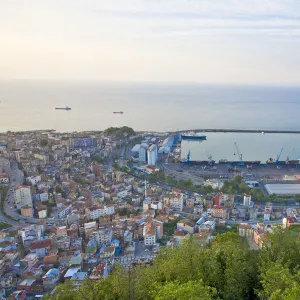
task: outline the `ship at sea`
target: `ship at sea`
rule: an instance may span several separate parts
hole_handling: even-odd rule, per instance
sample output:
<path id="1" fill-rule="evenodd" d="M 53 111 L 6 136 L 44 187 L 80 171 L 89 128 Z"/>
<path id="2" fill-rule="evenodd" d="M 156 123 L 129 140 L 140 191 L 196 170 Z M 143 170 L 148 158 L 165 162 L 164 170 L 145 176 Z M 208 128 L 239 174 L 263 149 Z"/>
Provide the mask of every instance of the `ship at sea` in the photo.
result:
<path id="1" fill-rule="evenodd" d="M 68 107 L 60 107 L 54 108 L 57 110 L 64 110 L 68 111 L 72 109 L 71 108 L 67 106 Z"/>
<path id="2" fill-rule="evenodd" d="M 206 140 L 206 136 L 202 134 L 198 134 L 193 132 L 187 132 L 189 133 L 182 134 L 181 137 L 182 140 L 193 140 L 195 141 Z"/>
<path id="3" fill-rule="evenodd" d="M 123 111 L 119 111 L 117 112 L 113 112 L 113 114 L 123 114 Z"/>

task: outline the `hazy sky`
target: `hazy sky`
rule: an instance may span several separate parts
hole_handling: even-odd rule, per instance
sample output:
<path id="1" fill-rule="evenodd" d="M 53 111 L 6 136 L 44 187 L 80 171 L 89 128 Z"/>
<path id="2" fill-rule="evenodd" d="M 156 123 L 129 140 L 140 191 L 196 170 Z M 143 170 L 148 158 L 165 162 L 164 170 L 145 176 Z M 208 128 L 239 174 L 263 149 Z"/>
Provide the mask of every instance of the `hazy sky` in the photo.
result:
<path id="1" fill-rule="evenodd" d="M 0 0 L 0 79 L 19 78 L 77 79 L 184 82 L 300 85 L 300 1 L 296 0 L 57 0 Z"/>

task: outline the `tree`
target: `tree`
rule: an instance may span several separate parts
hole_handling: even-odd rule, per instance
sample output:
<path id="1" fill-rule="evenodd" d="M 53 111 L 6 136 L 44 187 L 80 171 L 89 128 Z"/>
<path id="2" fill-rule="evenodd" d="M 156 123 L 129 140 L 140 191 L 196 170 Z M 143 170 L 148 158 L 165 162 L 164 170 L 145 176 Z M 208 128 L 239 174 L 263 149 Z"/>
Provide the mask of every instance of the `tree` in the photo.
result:
<path id="1" fill-rule="evenodd" d="M 40 144 L 42 147 L 46 147 L 48 144 L 48 140 L 44 139 L 43 138 L 40 142 Z"/>
<path id="2" fill-rule="evenodd" d="M 164 284 L 159 284 L 155 285 L 155 288 L 152 294 L 154 300 L 176 299 L 185 300 L 197 300 L 201 298 L 207 300 L 214 299 L 214 296 L 217 294 L 215 289 L 210 287 L 203 284 L 202 280 L 198 281 L 190 281 L 182 284 L 177 281 Z"/>
<path id="3" fill-rule="evenodd" d="M 56 193 L 62 193 L 62 191 L 63 191 L 61 186 L 57 185 L 55 189 Z"/>

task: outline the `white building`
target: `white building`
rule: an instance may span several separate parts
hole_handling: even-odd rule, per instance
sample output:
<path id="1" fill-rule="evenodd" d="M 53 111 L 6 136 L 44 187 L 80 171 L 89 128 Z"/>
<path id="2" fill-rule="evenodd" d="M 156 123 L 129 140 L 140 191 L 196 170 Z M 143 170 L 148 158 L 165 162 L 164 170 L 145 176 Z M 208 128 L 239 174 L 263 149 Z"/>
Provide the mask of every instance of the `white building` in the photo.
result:
<path id="1" fill-rule="evenodd" d="M 117 197 L 122 199 L 126 197 L 129 193 L 128 194 L 128 190 L 124 189 L 125 190 L 121 190 L 117 192 Z"/>
<path id="2" fill-rule="evenodd" d="M 37 183 L 41 181 L 41 176 L 37 175 L 39 176 L 31 176 L 26 178 L 27 182 L 31 183 L 31 185 L 35 186 Z"/>
<path id="3" fill-rule="evenodd" d="M 147 246 L 156 244 L 156 228 L 152 222 L 148 223 L 144 226 L 143 230 L 144 244 Z"/>
<path id="4" fill-rule="evenodd" d="M 251 203 L 251 196 L 250 195 L 246 195 L 245 193 L 244 198 L 244 202 L 243 203 L 245 207 L 250 207 Z"/>
<path id="5" fill-rule="evenodd" d="M 106 205 L 108 206 L 104 206 L 105 212 L 105 214 L 109 215 L 113 215 L 115 213 L 114 206 L 115 205 Z"/>
<path id="6" fill-rule="evenodd" d="M 17 207 L 17 209 L 19 209 L 24 206 L 28 206 L 32 207 L 32 198 L 30 188 L 25 186 L 20 185 L 15 188 L 14 195 L 15 203 Z"/>
<path id="7" fill-rule="evenodd" d="M 89 210 L 90 219 L 92 220 L 96 220 L 100 218 L 99 217 L 103 216 L 105 213 L 104 207 L 91 207 Z"/>
<path id="8" fill-rule="evenodd" d="M 5 184 L 9 183 L 9 179 L 8 175 L 4 173 L 0 173 L 0 184 Z"/>
<path id="9" fill-rule="evenodd" d="M 43 193 L 39 194 L 41 202 L 49 201 L 48 200 L 48 193 Z"/>
<path id="10" fill-rule="evenodd" d="M 113 236 L 112 229 L 108 228 L 101 228 L 98 230 L 94 231 L 89 234 L 89 241 L 94 240 L 96 241 L 98 246 L 104 243 L 109 244 L 111 243 L 112 237 Z"/>
<path id="11" fill-rule="evenodd" d="M 157 161 L 158 155 L 157 151 L 157 147 L 156 144 L 152 144 L 149 148 L 147 152 L 148 164 L 149 165 L 155 165 Z"/>
<path id="12" fill-rule="evenodd" d="M 101 216 L 108 215 L 113 215 L 115 212 L 114 205 L 109 205 L 105 206 L 95 206 L 88 209 L 87 212 L 92 220 L 96 220 L 100 218 Z"/>
<path id="13" fill-rule="evenodd" d="M 38 214 L 39 219 L 43 219 L 47 217 L 47 210 L 45 209 L 41 210 L 40 211 L 39 209 Z"/>

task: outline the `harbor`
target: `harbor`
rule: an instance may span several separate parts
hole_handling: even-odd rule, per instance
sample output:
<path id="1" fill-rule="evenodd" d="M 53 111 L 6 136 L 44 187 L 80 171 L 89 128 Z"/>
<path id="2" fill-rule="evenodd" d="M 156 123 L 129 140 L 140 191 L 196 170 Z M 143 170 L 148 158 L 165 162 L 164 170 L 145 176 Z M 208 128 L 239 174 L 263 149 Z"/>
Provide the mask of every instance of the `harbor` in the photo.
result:
<path id="1" fill-rule="evenodd" d="M 180 154 L 179 161 L 185 161 L 189 160 L 191 163 L 206 164 L 216 164 L 249 165 L 262 165 L 267 164 L 280 166 L 285 165 L 293 166 L 299 164 L 300 154 L 300 140 L 295 132 L 291 134 L 287 133 L 272 133 L 274 134 L 250 133 L 252 134 L 238 132 L 226 133 L 213 133 L 205 132 L 205 139 L 182 139 L 180 145 L 177 149 L 177 157 L 180 147 Z M 173 155 L 176 157 L 176 153 Z"/>
<path id="2" fill-rule="evenodd" d="M 215 133 L 261 133 L 263 134 L 270 133 L 296 134 L 300 134 L 300 130 L 280 130 L 260 129 L 227 129 L 221 128 L 223 129 L 218 128 L 220 129 L 195 129 L 189 130 L 189 131 L 197 133 L 199 132 L 202 133 L 210 132 Z M 188 131 L 184 130 L 183 131 L 179 131 L 179 133 L 184 133 Z"/>

